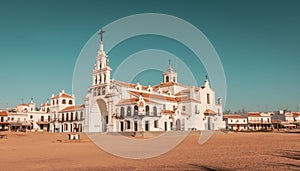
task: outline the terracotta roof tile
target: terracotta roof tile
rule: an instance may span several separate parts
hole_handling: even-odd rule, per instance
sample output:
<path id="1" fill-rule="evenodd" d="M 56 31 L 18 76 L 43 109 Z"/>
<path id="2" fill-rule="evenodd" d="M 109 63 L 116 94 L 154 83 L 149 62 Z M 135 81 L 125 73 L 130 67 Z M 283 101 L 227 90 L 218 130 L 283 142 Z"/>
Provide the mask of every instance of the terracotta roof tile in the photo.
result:
<path id="1" fill-rule="evenodd" d="M 210 109 L 206 109 L 204 113 L 204 115 L 215 115 L 218 114 L 214 111 Z"/>
<path id="2" fill-rule="evenodd" d="M 248 115 L 248 117 L 260 117 L 262 115 L 260 113 L 256 112 L 249 112 Z"/>
<path id="3" fill-rule="evenodd" d="M 8 116 L 8 113 L 5 111 L 1 111 L 0 114 L 0 116 Z"/>
<path id="4" fill-rule="evenodd" d="M 225 118 L 233 118 L 242 119 L 246 119 L 246 117 L 240 115 L 234 114 L 230 114 L 222 116 Z"/>
<path id="5" fill-rule="evenodd" d="M 77 105 L 75 106 L 70 106 L 65 108 L 60 111 L 59 112 L 59 113 L 64 112 L 73 111 L 80 110 L 84 108 L 84 105 Z"/>
<path id="6" fill-rule="evenodd" d="M 63 97 L 64 98 L 74 98 L 70 95 L 65 93 L 60 93 L 62 94 L 59 94 L 53 97 L 51 97 L 51 99 L 55 99 Z"/>

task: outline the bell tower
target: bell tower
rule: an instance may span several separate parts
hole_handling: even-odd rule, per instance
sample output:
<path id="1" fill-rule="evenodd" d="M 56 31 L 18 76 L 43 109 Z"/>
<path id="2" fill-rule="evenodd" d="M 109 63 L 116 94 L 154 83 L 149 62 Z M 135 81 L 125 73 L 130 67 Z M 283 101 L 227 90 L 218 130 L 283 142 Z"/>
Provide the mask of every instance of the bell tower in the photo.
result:
<path id="1" fill-rule="evenodd" d="M 102 28 L 98 34 L 100 35 L 100 45 L 96 59 L 96 63 L 94 66 L 92 82 L 93 80 L 92 88 L 93 86 L 93 96 L 104 96 L 109 93 L 110 93 L 110 73 L 112 69 L 110 68 L 109 63 L 108 57 L 105 51 L 104 50 L 103 39 L 103 35 L 105 32 Z"/>
<path id="2" fill-rule="evenodd" d="M 169 65 L 167 71 L 163 73 L 163 83 L 172 82 L 178 83 L 177 82 L 177 72 L 174 71 L 171 65 L 171 60 L 169 60 Z"/>

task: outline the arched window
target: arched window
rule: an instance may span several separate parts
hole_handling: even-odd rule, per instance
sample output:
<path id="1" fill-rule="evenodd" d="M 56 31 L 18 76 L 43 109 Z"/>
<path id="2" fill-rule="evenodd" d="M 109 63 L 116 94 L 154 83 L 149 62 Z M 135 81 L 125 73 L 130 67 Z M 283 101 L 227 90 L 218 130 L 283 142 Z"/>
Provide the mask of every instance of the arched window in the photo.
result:
<path id="1" fill-rule="evenodd" d="M 169 82 L 169 76 L 166 76 L 166 82 Z"/>
<path id="2" fill-rule="evenodd" d="M 56 102 L 57 106 L 59 104 L 59 100 L 57 98 Z"/>
<path id="3" fill-rule="evenodd" d="M 67 113 L 66 116 L 66 121 L 70 120 L 69 119 L 69 113 Z"/>
<path id="4" fill-rule="evenodd" d="M 150 110 L 149 106 L 147 104 L 146 109 L 146 116 L 149 116 Z"/>
<path id="5" fill-rule="evenodd" d="M 50 113 L 50 110 L 48 106 L 47 109 L 47 113 Z"/>
<path id="6" fill-rule="evenodd" d="M 134 107 L 134 115 L 137 116 L 138 114 L 138 106 L 136 104 Z"/>
<path id="7" fill-rule="evenodd" d="M 55 101 L 54 99 L 52 104 L 55 105 Z"/>
<path id="8" fill-rule="evenodd" d="M 72 100 L 69 100 L 69 105 L 72 105 L 73 104 Z"/>
<path id="9" fill-rule="evenodd" d="M 127 109 L 127 116 L 131 116 L 131 106 L 128 106 Z"/>
<path id="10" fill-rule="evenodd" d="M 124 107 L 121 107 L 120 115 L 123 119 L 124 117 L 125 110 Z"/>
<path id="11" fill-rule="evenodd" d="M 210 95 L 211 94 L 207 93 L 207 104 L 210 104 Z"/>
<path id="12" fill-rule="evenodd" d="M 157 107 L 155 105 L 153 108 L 153 115 L 156 116 L 157 116 Z"/>

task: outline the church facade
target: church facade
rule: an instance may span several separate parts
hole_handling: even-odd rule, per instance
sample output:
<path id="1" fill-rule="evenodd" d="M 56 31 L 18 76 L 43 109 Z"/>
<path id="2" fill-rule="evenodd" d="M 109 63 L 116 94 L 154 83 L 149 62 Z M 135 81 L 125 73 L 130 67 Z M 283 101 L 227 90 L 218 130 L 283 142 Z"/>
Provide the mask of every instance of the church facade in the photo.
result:
<path id="1" fill-rule="evenodd" d="M 101 34 L 101 40 L 92 75 L 92 83 L 84 100 L 85 112 L 85 117 L 83 129 L 86 132 L 124 132 L 147 131 L 165 131 L 180 130 L 184 131 L 191 130 L 216 130 L 224 127 L 223 119 L 222 103 L 221 99 L 216 99 L 214 90 L 210 86 L 209 80 L 206 78 L 202 86 L 197 87 L 184 85 L 178 82 L 177 72 L 172 67 L 170 62 L 162 76 L 163 82 L 157 85 L 142 85 L 138 82 L 134 84 L 111 79 L 111 74 L 112 68 L 110 67 L 108 58 L 105 52 Z"/>

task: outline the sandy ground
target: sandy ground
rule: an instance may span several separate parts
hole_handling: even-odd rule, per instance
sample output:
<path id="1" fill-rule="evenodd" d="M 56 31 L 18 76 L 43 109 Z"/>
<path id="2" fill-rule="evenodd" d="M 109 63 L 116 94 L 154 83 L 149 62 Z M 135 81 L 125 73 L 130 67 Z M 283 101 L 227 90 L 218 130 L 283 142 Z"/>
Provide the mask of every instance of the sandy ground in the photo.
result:
<path id="1" fill-rule="evenodd" d="M 0 170 L 300 170 L 300 134 L 290 133 L 229 133 L 217 132 L 203 145 L 198 144 L 199 133 L 191 133 L 181 144 L 171 151 L 161 156 L 145 160 L 134 160 L 121 158 L 107 153 L 100 149 L 94 144 L 82 133 L 82 142 L 64 143 L 56 141 L 66 139 L 68 134 L 34 133 L 29 133 L 9 134 L 7 139 L 0 139 Z"/>

